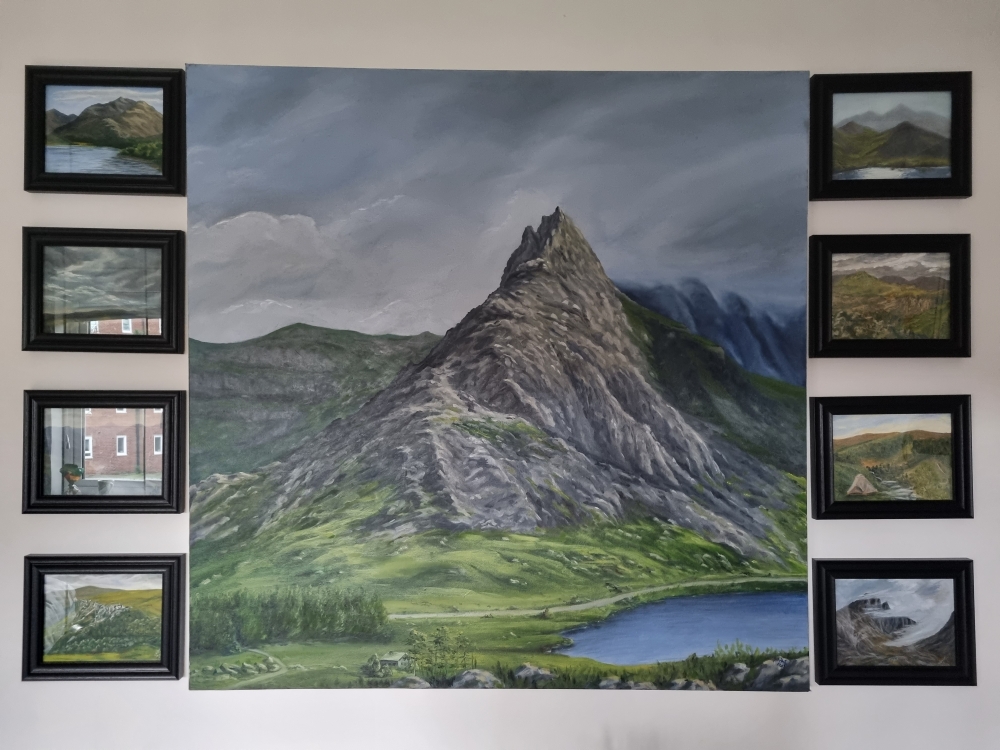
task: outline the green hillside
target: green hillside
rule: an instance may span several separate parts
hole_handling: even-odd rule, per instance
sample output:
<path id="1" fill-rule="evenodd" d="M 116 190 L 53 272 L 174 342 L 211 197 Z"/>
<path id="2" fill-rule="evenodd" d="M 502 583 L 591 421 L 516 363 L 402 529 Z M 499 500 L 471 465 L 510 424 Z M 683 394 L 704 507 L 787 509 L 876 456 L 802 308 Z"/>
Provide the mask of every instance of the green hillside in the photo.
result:
<path id="1" fill-rule="evenodd" d="M 190 480 L 192 484 L 213 473 L 230 473 L 253 470 L 274 461 L 337 419 L 354 411 L 387 385 L 404 365 L 421 360 L 440 337 L 427 332 L 413 337 L 387 335 L 379 336 L 294 324 L 259 338 L 231 344 L 213 344 L 190 340 L 190 427 L 191 431 Z"/>
<path id="2" fill-rule="evenodd" d="M 908 122 L 904 122 L 891 129 L 882 132 L 850 122 L 839 128 L 833 128 L 833 172 L 872 167 L 906 168 L 945 166 L 950 165 L 950 143 L 949 139 L 918 127 Z"/>
<path id="3" fill-rule="evenodd" d="M 861 271 L 834 280 L 832 289 L 833 338 L 838 339 L 858 340 L 869 339 L 941 339 L 950 337 L 950 292 L 948 288 L 927 290 L 911 284 L 890 283 Z"/>
<path id="4" fill-rule="evenodd" d="M 915 496 L 908 499 L 935 500 L 951 500 L 952 494 L 951 440 L 949 435 L 916 431 L 890 434 L 884 437 L 873 436 L 868 440 L 840 448 L 834 447 L 834 496 L 836 501 L 859 501 L 863 500 L 884 501 L 904 498 L 892 496 L 893 490 L 911 490 Z M 863 474 L 880 492 L 870 495 L 846 495 L 857 474 Z"/>

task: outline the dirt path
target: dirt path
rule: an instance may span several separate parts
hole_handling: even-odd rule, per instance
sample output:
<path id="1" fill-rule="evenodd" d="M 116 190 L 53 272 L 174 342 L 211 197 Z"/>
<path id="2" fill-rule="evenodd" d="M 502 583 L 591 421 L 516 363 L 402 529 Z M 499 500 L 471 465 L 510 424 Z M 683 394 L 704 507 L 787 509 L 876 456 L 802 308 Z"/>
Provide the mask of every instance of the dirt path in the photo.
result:
<path id="1" fill-rule="evenodd" d="M 669 590 L 694 587 L 721 586 L 737 583 L 778 582 L 806 582 L 806 577 L 791 576 L 787 577 L 744 577 L 729 579 L 706 581 L 693 581 L 670 584 L 646 588 L 613 596 L 572 605 L 559 605 L 546 608 L 551 613 L 580 611 L 606 606 L 641 595 Z M 514 609 L 506 610 L 389 614 L 389 620 L 471 618 L 491 616 L 496 617 L 527 617 L 540 615 L 544 609 Z"/>
<path id="2" fill-rule="evenodd" d="M 229 689 L 239 689 L 255 683 L 263 682 L 280 675 L 288 671 L 286 665 L 277 657 L 258 649 L 245 649 L 271 658 L 272 658 L 279 667 L 278 671 L 265 673 L 247 680 L 238 682 Z"/>

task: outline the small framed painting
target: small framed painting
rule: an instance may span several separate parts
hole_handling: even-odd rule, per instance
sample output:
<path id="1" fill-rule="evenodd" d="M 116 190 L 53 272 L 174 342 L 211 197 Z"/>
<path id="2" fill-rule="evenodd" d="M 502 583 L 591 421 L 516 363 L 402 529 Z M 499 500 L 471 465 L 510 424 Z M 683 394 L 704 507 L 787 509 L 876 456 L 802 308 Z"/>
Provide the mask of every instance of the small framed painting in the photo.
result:
<path id="1" fill-rule="evenodd" d="M 181 670 L 185 555 L 124 555 L 102 556 L 32 555 L 25 557 L 23 656 L 22 680 L 179 679 Z"/>
<path id="2" fill-rule="evenodd" d="M 183 323 L 184 305 L 184 233 L 180 231 L 40 228 L 23 228 L 22 350 L 183 353 L 184 347 Z"/>
<path id="3" fill-rule="evenodd" d="M 972 561 L 967 559 L 913 560 L 816 560 L 813 567 L 816 680 L 819 684 L 863 685 L 976 685 L 975 632 Z"/>
<path id="4" fill-rule="evenodd" d="M 967 357 L 971 355 L 970 256 L 970 236 L 961 234 L 929 235 L 908 234 L 904 235 L 827 235 L 810 237 L 809 351 L 811 357 Z"/>
<path id="5" fill-rule="evenodd" d="M 971 196 L 971 72 L 944 72 L 940 73 L 917 73 L 818 75 L 811 76 L 810 175 L 810 199 L 819 200 L 966 197 Z"/>
<path id="6" fill-rule="evenodd" d="M 24 398 L 24 440 L 23 513 L 175 513 L 183 511 L 184 484 L 183 480 L 185 399 L 182 391 L 26 391 Z"/>
<path id="7" fill-rule="evenodd" d="M 970 397 L 966 395 L 943 395 L 939 396 L 815 397 L 810 399 L 813 472 L 814 517 L 818 519 L 857 518 L 973 518 L 970 434 Z"/>
<path id="8" fill-rule="evenodd" d="M 27 66 L 25 94 L 25 190 L 36 191 L 185 195 L 185 113 L 184 70 L 176 69 L 147 69 Z"/>

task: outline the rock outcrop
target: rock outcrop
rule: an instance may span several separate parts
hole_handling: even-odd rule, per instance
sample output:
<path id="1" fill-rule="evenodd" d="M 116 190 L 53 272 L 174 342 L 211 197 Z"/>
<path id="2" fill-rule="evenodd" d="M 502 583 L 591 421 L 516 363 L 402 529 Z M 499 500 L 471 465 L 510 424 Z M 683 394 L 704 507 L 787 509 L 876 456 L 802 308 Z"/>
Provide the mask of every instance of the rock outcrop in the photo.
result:
<path id="1" fill-rule="evenodd" d="M 765 661 L 761 667 L 753 681 L 747 689 L 754 691 L 803 692 L 809 690 L 810 683 L 809 676 L 809 657 L 803 657 L 791 660 L 780 657 L 778 659 Z"/>
<path id="2" fill-rule="evenodd" d="M 504 687 L 503 682 L 489 672 L 484 670 L 476 669 L 472 669 L 464 671 L 455 677 L 452 683 L 452 688 L 465 689 L 487 689 L 500 688 Z"/>

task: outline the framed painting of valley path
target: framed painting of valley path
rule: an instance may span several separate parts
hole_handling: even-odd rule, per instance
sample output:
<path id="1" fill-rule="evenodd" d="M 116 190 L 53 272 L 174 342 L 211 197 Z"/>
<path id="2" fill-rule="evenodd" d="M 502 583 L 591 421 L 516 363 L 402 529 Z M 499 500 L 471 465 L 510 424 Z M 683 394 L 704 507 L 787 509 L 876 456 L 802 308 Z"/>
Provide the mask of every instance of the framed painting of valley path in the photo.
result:
<path id="1" fill-rule="evenodd" d="M 971 126 L 971 72 L 942 72 L 938 73 L 917 73 L 814 75 L 811 79 L 810 199 L 815 200 L 969 197 L 972 191 Z"/>
<path id="2" fill-rule="evenodd" d="M 815 678 L 818 684 L 864 685 L 976 685 L 975 626 L 972 561 L 967 559 L 837 560 L 818 559 L 814 560 L 813 593 L 816 663 Z"/>
<path id="3" fill-rule="evenodd" d="M 25 391 L 24 399 L 23 513 L 175 513 L 183 510 L 183 484 L 185 420 L 185 393 L 176 391 Z"/>
<path id="4" fill-rule="evenodd" d="M 810 398 L 814 499 L 814 516 L 818 519 L 855 518 L 969 518 L 973 517 L 970 434 L 970 397 L 966 395 L 927 396 L 822 397 Z"/>
<path id="5" fill-rule="evenodd" d="M 185 108 L 184 71 L 179 69 L 148 69 L 26 66 L 25 101 L 25 190 L 32 191 L 185 195 Z"/>
<path id="6" fill-rule="evenodd" d="M 184 347 L 184 233 L 180 231 L 48 228 L 24 227 L 23 236 L 22 350 L 183 353 Z"/>
<path id="7" fill-rule="evenodd" d="M 830 235 L 810 237 L 810 289 L 809 352 L 811 357 L 967 357 L 971 355 L 970 258 L 970 235 L 957 234 L 935 235 Z"/>
<path id="8" fill-rule="evenodd" d="M 22 680 L 178 679 L 181 675 L 184 602 L 185 555 L 110 555 L 106 556 L 30 555 L 25 557 Z"/>

